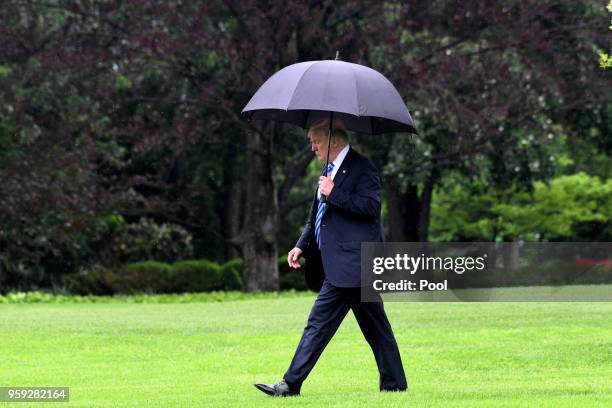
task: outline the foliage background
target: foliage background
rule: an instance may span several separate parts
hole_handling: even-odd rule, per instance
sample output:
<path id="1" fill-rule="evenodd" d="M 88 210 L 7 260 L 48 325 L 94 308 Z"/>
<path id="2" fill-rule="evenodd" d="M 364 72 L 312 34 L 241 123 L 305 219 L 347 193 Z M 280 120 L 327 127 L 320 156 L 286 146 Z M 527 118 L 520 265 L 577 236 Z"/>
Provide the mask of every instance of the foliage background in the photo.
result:
<path id="1" fill-rule="evenodd" d="M 387 76 L 399 89 L 416 121 L 419 136 L 387 135 L 376 138 L 354 135 L 351 143 L 374 161 L 382 173 L 384 188 L 384 221 L 389 241 L 511 241 L 515 240 L 612 241 L 612 160 L 610 70 L 600 68 L 598 56 L 610 47 L 609 15 L 604 2 L 587 0 L 521 1 L 348 1 L 341 4 L 327 1 L 179 1 L 6 0 L 0 10 L 0 254 L 0 290 L 48 288 L 87 292 L 73 282 L 105 283 L 104 276 L 128 277 L 130 261 L 176 262 L 193 258 L 222 265 L 242 257 L 241 283 L 246 291 L 278 290 L 290 280 L 278 261 L 295 243 L 307 213 L 320 164 L 312 160 L 303 130 L 281 125 L 246 122 L 239 112 L 263 80 L 282 67 L 300 61 L 332 58 L 339 49 L 345 60 L 369 65 Z"/>

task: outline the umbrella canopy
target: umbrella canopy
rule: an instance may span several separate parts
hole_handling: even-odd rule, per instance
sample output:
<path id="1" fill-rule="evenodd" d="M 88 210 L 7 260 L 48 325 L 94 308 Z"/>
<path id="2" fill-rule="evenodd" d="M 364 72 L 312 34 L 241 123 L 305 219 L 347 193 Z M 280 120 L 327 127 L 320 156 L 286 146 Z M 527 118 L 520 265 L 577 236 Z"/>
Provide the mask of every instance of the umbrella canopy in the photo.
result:
<path id="1" fill-rule="evenodd" d="M 347 129 L 360 133 L 377 134 L 392 132 L 403 132 L 416 133 L 414 123 L 405 103 L 391 82 L 380 73 L 368 67 L 339 60 L 323 60 L 297 63 L 286 67 L 272 75 L 257 91 L 243 110 L 249 119 L 268 119 L 291 123 L 306 128 L 319 119 L 329 118 L 332 111 L 334 119 L 340 119 Z"/>

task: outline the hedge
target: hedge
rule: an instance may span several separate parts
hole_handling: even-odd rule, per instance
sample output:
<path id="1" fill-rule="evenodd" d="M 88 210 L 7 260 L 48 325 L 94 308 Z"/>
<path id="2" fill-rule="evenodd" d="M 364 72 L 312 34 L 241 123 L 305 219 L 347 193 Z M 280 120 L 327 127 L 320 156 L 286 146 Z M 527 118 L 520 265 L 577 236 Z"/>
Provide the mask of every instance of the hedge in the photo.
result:
<path id="1" fill-rule="evenodd" d="M 243 260 L 238 258 L 229 261 L 221 265 L 215 262 L 203 259 L 178 261 L 172 264 L 156 261 L 145 261 L 129 263 L 120 268 L 111 270 L 98 266 L 67 276 L 65 280 L 66 289 L 71 293 L 85 295 L 93 294 L 97 295 L 120 294 L 153 293 L 182 293 L 241 290 L 243 285 L 242 277 L 244 268 Z M 288 267 L 286 255 L 278 259 L 281 290 L 306 290 L 302 269 L 292 270 Z"/>

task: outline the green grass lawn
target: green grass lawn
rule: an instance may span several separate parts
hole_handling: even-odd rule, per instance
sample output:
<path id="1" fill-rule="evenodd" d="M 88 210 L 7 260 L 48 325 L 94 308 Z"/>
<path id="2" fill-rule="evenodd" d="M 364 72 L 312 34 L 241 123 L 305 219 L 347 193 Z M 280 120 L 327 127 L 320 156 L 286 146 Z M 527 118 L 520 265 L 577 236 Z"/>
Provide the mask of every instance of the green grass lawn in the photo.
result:
<path id="1" fill-rule="evenodd" d="M 200 303 L 137 304 L 122 302 L 72 304 L 0 304 L 0 386 L 70 386 L 70 403 L 60 406 L 186 406 L 436 406 L 551 406 L 612 406 L 612 303 L 386 303 L 386 308 L 400 347 L 409 383 L 409 393 L 378 393 L 378 375 L 374 359 L 352 315 L 348 316 L 304 385 L 300 397 L 285 399 L 267 397 L 253 387 L 254 382 L 274 382 L 280 379 L 288 365 L 299 339 L 315 295 Z"/>

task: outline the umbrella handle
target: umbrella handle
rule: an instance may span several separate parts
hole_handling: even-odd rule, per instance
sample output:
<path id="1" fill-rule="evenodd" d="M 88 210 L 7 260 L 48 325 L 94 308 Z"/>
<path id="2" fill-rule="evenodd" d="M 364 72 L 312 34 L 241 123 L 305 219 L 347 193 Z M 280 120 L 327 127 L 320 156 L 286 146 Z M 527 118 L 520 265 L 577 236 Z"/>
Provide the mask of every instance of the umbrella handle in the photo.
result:
<path id="1" fill-rule="evenodd" d="M 330 110 L 330 118 L 328 132 L 328 145 L 326 162 L 324 170 L 325 172 L 325 176 L 328 176 L 327 172 L 327 168 L 329 163 L 329 158 L 331 143 L 332 132 L 332 128 L 334 112 Z M 322 203 L 326 203 L 328 197 L 322 194 L 320 200 Z"/>

